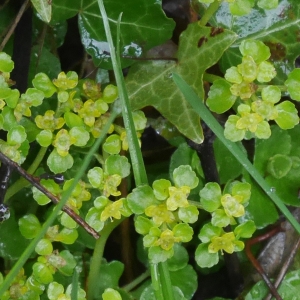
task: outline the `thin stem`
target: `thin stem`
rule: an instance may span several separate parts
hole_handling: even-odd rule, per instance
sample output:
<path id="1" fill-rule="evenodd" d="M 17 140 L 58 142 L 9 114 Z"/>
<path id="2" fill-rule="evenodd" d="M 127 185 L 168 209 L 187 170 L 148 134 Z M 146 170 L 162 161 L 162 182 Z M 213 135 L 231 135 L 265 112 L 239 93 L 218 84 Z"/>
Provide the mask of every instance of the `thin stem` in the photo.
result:
<path id="1" fill-rule="evenodd" d="M 99 284 L 100 273 L 100 269 L 104 251 L 105 246 L 108 238 L 111 233 L 124 219 L 122 217 L 120 220 L 116 220 L 113 222 L 107 224 L 101 232 L 101 236 L 96 242 L 92 258 L 91 257 L 90 268 L 87 283 L 87 300 L 91 300 L 95 299 L 97 291 L 97 288 Z"/>
<path id="2" fill-rule="evenodd" d="M 211 129 L 225 146 L 241 164 L 245 169 L 253 178 L 260 186 L 271 199 L 283 214 L 296 230 L 300 235 L 300 225 L 292 214 L 287 208 L 281 199 L 277 195 L 256 169 L 251 163 L 241 149 L 238 144 L 232 142 L 225 138 L 223 129 L 221 126 L 204 104 L 203 102 L 194 91 L 179 75 L 174 73 L 173 78 L 176 84 L 181 91 L 184 95 L 186 99 L 203 120 Z"/>
<path id="3" fill-rule="evenodd" d="M 18 180 L 7 189 L 7 191 L 4 202 L 5 203 L 14 195 L 22 189 L 30 185 L 29 181 L 28 181 L 24 178 L 22 177 Z M 39 151 L 34 160 L 30 166 L 27 170 L 27 173 L 30 174 L 34 174 L 34 173 L 39 166 L 40 164 L 43 160 L 45 155 L 48 148 L 46 147 L 41 147 Z"/>
<path id="4" fill-rule="evenodd" d="M 20 175 L 33 185 L 35 187 L 48 197 L 54 204 L 59 204 L 60 200 L 50 192 L 42 185 L 40 184 L 39 179 L 29 174 L 18 165 L 18 164 L 11 160 L 2 153 L 0 151 L 0 160 L 12 168 L 18 171 Z M 64 206 L 63 205 L 62 210 L 66 213 L 76 222 L 81 226 L 90 234 L 95 238 L 99 238 L 99 236 L 97 232 L 91 227 L 78 215 L 69 207 L 68 206 Z"/>
<path id="5" fill-rule="evenodd" d="M 146 279 L 151 275 L 149 270 L 146 271 L 140 275 L 138 277 L 128 284 L 122 287 L 122 291 L 123 290 L 128 292 L 134 289 Z"/>
<path id="6" fill-rule="evenodd" d="M 14 21 L 6 35 L 3 40 L 1 44 L 0 45 L 0 51 L 2 51 L 9 39 L 13 33 L 20 20 L 26 9 L 29 3 L 29 0 L 26 0 L 21 7 Z"/>
<path id="7" fill-rule="evenodd" d="M 174 299 L 174 296 L 171 282 L 170 275 L 168 268 L 167 261 L 166 261 L 159 264 L 159 269 L 161 276 L 161 283 L 163 291 L 164 297 L 164 299 Z"/>
<path id="8" fill-rule="evenodd" d="M 204 14 L 199 22 L 199 25 L 204 26 L 207 24 L 213 15 L 218 9 L 222 1 L 216 0 L 214 2 L 210 4 Z"/>
<path id="9" fill-rule="evenodd" d="M 164 297 L 162 288 L 160 278 L 160 274 L 158 266 L 158 264 L 150 264 L 150 269 L 151 275 L 152 285 L 156 299 L 157 300 L 164 300 Z M 167 299 L 166 297 L 165 299 Z"/>
<path id="10" fill-rule="evenodd" d="M 98 0 L 100 10 L 103 20 L 104 27 L 107 39 L 109 45 L 112 63 L 116 81 L 118 88 L 119 95 L 122 105 L 122 111 L 123 119 L 126 130 L 132 167 L 134 175 L 136 185 L 147 184 L 148 182 L 145 167 L 143 161 L 142 154 L 140 150 L 139 144 L 133 120 L 132 113 L 130 106 L 129 99 L 124 80 L 121 67 L 120 57 L 116 55 L 114 44 L 112 38 L 108 19 L 104 5 L 102 0 Z"/>
<path id="11" fill-rule="evenodd" d="M 99 138 L 96 141 L 87 154 L 84 160 L 75 177 L 73 182 L 68 190 L 63 193 L 62 197 L 59 203 L 57 204 L 37 235 L 31 242 L 22 254 L 16 263 L 5 278 L 3 282 L 0 287 L 0 298 L 3 294 L 9 287 L 21 269 L 33 252 L 36 246 L 40 240 L 46 233 L 48 229 L 52 224 L 55 220 L 63 207 L 71 195 L 78 182 L 88 167 L 92 159 L 94 154 L 98 149 L 103 140 L 107 133 L 117 114 L 113 112 L 104 127 Z"/>

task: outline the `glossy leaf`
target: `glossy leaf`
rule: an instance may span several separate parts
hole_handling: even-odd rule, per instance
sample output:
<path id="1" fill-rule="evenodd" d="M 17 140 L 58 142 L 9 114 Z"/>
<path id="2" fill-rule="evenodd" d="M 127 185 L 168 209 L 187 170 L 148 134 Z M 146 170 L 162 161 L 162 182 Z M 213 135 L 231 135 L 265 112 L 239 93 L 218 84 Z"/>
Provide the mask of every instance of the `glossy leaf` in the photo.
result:
<path id="1" fill-rule="evenodd" d="M 208 250 L 208 244 L 206 243 L 201 243 L 197 248 L 195 254 L 195 259 L 198 265 L 202 268 L 208 268 L 213 266 L 217 264 L 219 260 L 219 254 L 217 253 L 210 253 Z"/>
<path id="2" fill-rule="evenodd" d="M 202 27 L 197 23 L 193 23 L 181 34 L 178 55 L 178 63 L 170 61 L 156 61 L 139 63 L 134 65 L 131 69 L 127 78 L 127 86 L 133 109 L 138 109 L 149 105 L 153 106 L 166 118 L 177 127 L 180 132 L 192 140 L 197 143 L 201 143 L 203 139 L 202 129 L 201 129 L 198 116 L 187 102 L 174 83 L 171 76 L 173 72 L 179 73 L 197 92 L 201 99 L 204 99 L 203 80 L 203 74 L 206 69 L 213 65 L 218 61 L 222 54 L 234 41 L 237 36 L 231 31 L 215 32 L 213 28 Z M 191 65 L 195 66 L 191 69 Z"/>
<path id="3" fill-rule="evenodd" d="M 51 19 L 51 13 L 52 9 L 51 2 L 48 1 L 50 0 L 31 0 L 32 3 L 34 7 L 37 11 L 39 16 L 44 22 L 49 23 Z"/>
<path id="4" fill-rule="evenodd" d="M 296 47 L 297 41 L 297 33 L 300 28 L 299 18 L 300 14 L 300 4 L 298 0 L 281 0 L 275 9 L 265 10 L 258 7 L 253 7 L 251 11 L 248 15 L 242 16 L 237 18 L 231 15 L 227 3 L 223 2 L 218 10 L 212 23 L 230 29 L 237 33 L 239 37 L 229 50 L 225 54 L 221 62 L 222 69 L 224 71 L 233 65 L 237 65 L 241 60 L 241 55 L 238 50 L 237 46 L 239 46 L 243 40 L 250 38 L 264 42 L 270 48 L 271 54 L 270 59 L 275 65 L 277 76 L 274 82 L 281 84 L 286 80 L 286 76 L 294 69 L 294 62 L 300 53 L 300 49 Z M 262 1 L 270 3 L 272 1 Z"/>
<path id="5" fill-rule="evenodd" d="M 196 272 L 191 265 L 187 265 L 183 268 L 179 269 L 175 271 L 171 271 L 170 274 L 172 285 L 178 287 L 182 292 L 186 300 L 187 299 L 192 299 L 192 297 L 196 291 L 198 286 L 197 274 Z M 183 280 L 183 278 L 188 278 L 188 280 Z"/>
<path id="6" fill-rule="evenodd" d="M 123 178 L 127 177 L 130 173 L 130 165 L 128 161 L 127 157 L 118 155 L 111 155 L 106 159 L 105 164 L 105 168 L 106 172 L 110 175 L 117 174 L 121 176 Z"/>

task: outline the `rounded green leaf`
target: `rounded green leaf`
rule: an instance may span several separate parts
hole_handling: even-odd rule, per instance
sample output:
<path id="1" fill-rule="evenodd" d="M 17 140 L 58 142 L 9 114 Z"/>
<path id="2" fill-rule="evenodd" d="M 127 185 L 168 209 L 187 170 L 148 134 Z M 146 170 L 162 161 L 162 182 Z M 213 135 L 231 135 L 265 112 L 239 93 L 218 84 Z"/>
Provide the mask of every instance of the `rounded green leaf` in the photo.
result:
<path id="1" fill-rule="evenodd" d="M 69 153 L 65 156 L 63 157 L 58 154 L 56 149 L 54 149 L 49 156 L 47 160 L 47 164 L 52 172 L 56 174 L 59 173 L 64 173 L 64 172 L 72 167 L 74 162 L 73 158 Z"/>
<path id="2" fill-rule="evenodd" d="M 58 298 L 62 293 L 63 295 L 64 290 L 64 286 L 54 281 L 49 284 L 47 291 L 47 295 L 50 300 L 54 300 L 58 299 Z"/>
<path id="3" fill-rule="evenodd" d="M 198 265 L 202 268 L 209 268 L 217 264 L 219 260 L 219 254 L 217 253 L 209 253 L 208 250 L 208 244 L 206 243 L 201 243 L 197 248 L 195 254 L 195 259 Z"/>
<path id="4" fill-rule="evenodd" d="M 77 228 L 78 226 L 78 225 L 73 218 L 70 217 L 67 213 L 63 212 L 62 213 L 60 219 L 60 223 L 65 227 L 71 229 Z"/>
<path id="5" fill-rule="evenodd" d="M 258 0 L 257 5 L 259 7 L 263 9 L 275 9 L 278 5 L 278 0 Z"/>
<path id="6" fill-rule="evenodd" d="M 187 224 L 183 223 L 182 223 L 175 225 L 175 226 L 172 231 L 173 231 L 175 237 L 179 238 L 182 242 L 189 242 L 192 238 L 194 233 L 192 227 Z"/>
<path id="7" fill-rule="evenodd" d="M 47 147 L 52 144 L 53 135 L 51 131 L 51 130 L 46 129 L 48 130 L 43 130 L 38 133 L 36 137 L 36 141 L 43 147 Z"/>
<path id="8" fill-rule="evenodd" d="M 169 187 L 171 186 L 171 182 L 169 180 L 163 179 L 158 179 L 160 180 L 155 180 L 152 185 L 154 194 L 157 199 L 160 200 L 165 200 L 169 195 Z"/>
<path id="9" fill-rule="evenodd" d="M 74 273 L 74 268 L 76 267 L 77 263 L 77 262 L 72 253 L 68 250 L 64 250 L 60 252 L 58 258 L 60 259 L 56 260 L 59 262 L 55 265 L 54 265 L 59 271 L 61 273 L 66 276 L 72 276 Z"/>
<path id="10" fill-rule="evenodd" d="M 116 86 L 111 84 L 108 84 L 104 89 L 103 94 L 102 96 L 104 101 L 107 103 L 111 103 L 115 101 L 117 99 L 118 95 L 118 90 Z"/>
<path id="11" fill-rule="evenodd" d="M 116 134 L 113 134 L 108 137 L 103 145 L 103 150 L 110 154 L 117 154 L 120 152 L 121 148 L 121 143 L 120 136 Z"/>
<path id="12" fill-rule="evenodd" d="M 117 154 L 118 155 L 111 155 L 106 159 L 105 164 L 105 168 L 106 172 L 110 175 L 117 174 L 121 176 L 123 178 L 127 177 L 130 173 L 130 164 L 128 161 L 127 157 L 123 156 L 121 156 Z"/>
<path id="13" fill-rule="evenodd" d="M 225 227 L 230 224 L 230 217 L 228 217 L 224 210 L 225 209 L 218 209 L 212 213 L 212 217 L 211 221 L 214 226 L 221 227 Z"/>
<path id="14" fill-rule="evenodd" d="M 83 120 L 76 114 L 72 112 L 65 112 L 64 117 L 64 119 L 68 127 L 70 128 L 83 126 L 84 124 Z"/>
<path id="15" fill-rule="evenodd" d="M 35 262 L 32 268 L 33 272 L 33 276 L 41 283 L 44 284 L 48 284 L 52 282 L 53 280 L 52 272 L 50 270 L 45 264 L 39 262 Z"/>
<path id="16" fill-rule="evenodd" d="M 134 126 L 137 131 L 144 130 L 147 124 L 147 118 L 145 116 L 144 112 L 139 110 L 140 111 L 135 111 L 132 113 L 134 124 Z"/>
<path id="17" fill-rule="evenodd" d="M 235 102 L 237 97 L 231 93 L 230 89 L 231 85 L 230 83 L 223 79 L 216 79 L 210 89 L 206 103 L 210 110 L 212 111 L 220 114 L 225 112 L 231 108 Z"/>
<path id="18" fill-rule="evenodd" d="M 99 188 L 103 183 L 104 176 L 104 172 L 103 172 L 102 168 L 98 167 L 94 167 L 94 168 L 89 170 L 87 176 L 89 180 L 89 181 L 94 188 Z"/>
<path id="19" fill-rule="evenodd" d="M 149 248 L 148 256 L 150 261 L 150 262 L 155 264 L 166 261 L 173 256 L 174 252 L 173 248 L 172 248 L 169 250 L 165 250 L 158 246 L 153 246 Z"/>
<path id="20" fill-rule="evenodd" d="M 239 48 L 243 56 L 247 55 L 252 57 L 256 63 L 259 63 L 268 59 L 271 55 L 269 47 L 268 47 L 262 42 L 258 40 L 255 40 L 247 39 L 242 41 L 240 46 Z M 248 1 L 244 1 L 242 2 L 247 2 Z"/>
<path id="21" fill-rule="evenodd" d="M 18 223 L 20 231 L 23 236 L 28 239 L 32 239 L 35 238 L 40 231 L 41 227 L 41 225 L 39 221 L 35 215 L 31 214 L 27 215 L 26 215 L 19 219 Z"/>
<path id="22" fill-rule="evenodd" d="M 192 189 L 198 186 L 199 180 L 195 173 L 192 169 L 190 165 L 182 165 L 173 170 L 173 179 L 176 187 L 180 187 L 187 186 L 191 188 Z"/>
<path id="23" fill-rule="evenodd" d="M 61 242 L 65 244 L 69 244 L 69 245 L 74 243 L 78 237 L 78 233 L 76 229 L 63 228 L 55 238 L 56 238 L 56 240 Z"/>
<path id="24" fill-rule="evenodd" d="M 202 227 L 198 236 L 198 237 L 203 243 L 207 243 L 211 241 L 212 238 L 216 236 L 220 236 L 223 232 L 223 230 L 221 227 L 217 227 L 211 224 L 212 223 L 208 223 L 203 226 Z"/>
<path id="25" fill-rule="evenodd" d="M 102 299 L 105 300 L 122 300 L 122 298 L 119 292 L 111 288 L 107 288 L 102 295 Z"/>
<path id="26" fill-rule="evenodd" d="M 39 241 L 35 248 L 36 253 L 38 253 L 40 255 L 50 255 L 52 253 L 53 249 L 53 247 L 51 241 L 48 239 L 44 238 Z"/>
<path id="27" fill-rule="evenodd" d="M 298 112 L 293 103 L 289 101 L 284 101 L 277 105 L 276 104 L 276 108 L 278 112 L 278 116 L 275 118 L 275 122 L 279 125 L 280 128 L 285 129 L 290 129 L 295 127 L 299 122 Z"/>
<path id="28" fill-rule="evenodd" d="M 100 220 L 101 216 L 101 211 L 93 207 L 88 212 L 85 218 L 85 221 L 93 228 L 98 232 L 102 230 L 105 222 L 103 222 Z"/>
<path id="29" fill-rule="evenodd" d="M 178 215 L 179 219 L 186 223 L 195 223 L 198 219 L 199 212 L 196 206 L 190 205 L 191 206 L 184 207 L 180 207 L 178 213 Z"/>
<path id="30" fill-rule="evenodd" d="M 262 99 L 265 101 L 267 101 L 275 104 L 276 103 L 280 101 L 281 97 L 281 91 L 279 87 L 278 86 L 274 86 L 270 85 L 268 86 L 263 88 L 261 92 Z"/>
<path id="31" fill-rule="evenodd" d="M 3 72 L 10 72 L 12 71 L 14 67 L 14 63 L 9 55 L 4 52 L 0 52 L 0 71 Z"/>
<path id="32" fill-rule="evenodd" d="M 235 115 L 230 115 L 228 119 L 225 124 L 224 136 L 229 140 L 236 142 L 242 140 L 245 136 L 245 130 L 243 129 L 238 129 L 236 126 L 236 125 L 239 120 L 241 118 Z"/>
<path id="33" fill-rule="evenodd" d="M 183 268 L 187 265 L 189 260 L 189 256 L 187 251 L 181 244 L 175 243 L 173 247 L 174 251 L 174 255 L 167 261 L 168 265 L 168 269 L 171 271 L 175 271 L 179 270 Z"/>
<path id="34" fill-rule="evenodd" d="M 282 177 L 286 176 L 292 167 L 292 160 L 289 156 L 281 154 L 277 154 L 275 155 L 269 159 L 267 167 L 267 171 L 274 177 L 278 179 L 282 178 Z"/>
<path id="35" fill-rule="evenodd" d="M 134 191 L 127 196 L 128 205 L 132 212 L 136 214 L 140 214 L 144 213 L 145 209 L 148 207 L 153 204 L 157 204 L 159 202 L 158 201 L 155 197 L 155 196 L 151 187 L 147 185 L 142 185 L 132 190 Z"/>
<path id="36" fill-rule="evenodd" d="M 285 84 L 287 87 L 288 92 L 293 100 L 300 101 L 300 68 L 295 68 L 293 71 L 288 74 L 288 78 L 285 82 Z"/>
<path id="37" fill-rule="evenodd" d="M 90 136 L 89 132 L 85 130 L 85 128 L 81 126 L 82 127 L 75 126 L 70 129 L 69 133 L 71 137 L 75 138 L 74 146 L 82 147 L 86 145 L 90 138 Z"/>
<path id="38" fill-rule="evenodd" d="M 39 90 L 42 91 L 47 98 L 52 96 L 56 91 L 56 87 L 53 84 L 49 77 L 44 73 L 37 73 L 32 81 L 34 87 Z"/>
<path id="39" fill-rule="evenodd" d="M 136 231 L 140 234 L 145 235 L 149 233 L 150 229 L 154 226 L 152 221 L 149 219 L 142 216 L 137 216 L 134 222 L 135 228 Z"/>
<path id="40" fill-rule="evenodd" d="M 251 220 L 249 220 L 237 226 L 234 230 L 234 234 L 236 235 L 236 239 L 243 238 L 251 238 L 253 233 L 255 232 L 256 228 L 255 223 Z"/>
<path id="41" fill-rule="evenodd" d="M 200 194 L 200 201 L 202 205 L 204 210 L 211 212 L 215 211 L 221 204 L 220 199 L 221 201 L 221 189 L 218 183 L 211 182 L 206 184 L 204 188 L 200 191 L 199 196 Z"/>
<path id="42" fill-rule="evenodd" d="M 26 139 L 27 135 L 23 126 L 19 125 L 12 128 L 8 131 L 7 137 L 7 141 L 10 145 L 14 145 L 23 143 Z"/>

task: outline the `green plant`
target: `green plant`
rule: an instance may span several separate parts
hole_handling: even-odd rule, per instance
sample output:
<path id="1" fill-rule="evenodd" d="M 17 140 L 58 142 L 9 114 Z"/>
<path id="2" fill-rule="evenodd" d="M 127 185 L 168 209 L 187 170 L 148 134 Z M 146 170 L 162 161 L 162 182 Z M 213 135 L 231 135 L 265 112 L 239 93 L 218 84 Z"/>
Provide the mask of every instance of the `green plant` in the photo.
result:
<path id="1" fill-rule="evenodd" d="M 14 65 L 12 47 L 8 32 L 0 47 L 0 90 L 0 127 L 4 135 L 0 138 L 1 164 L 1 219 L 8 219 L 0 225 L 0 241 L 5 246 L 0 252 L 5 264 L 0 279 L 0 299 L 191 299 L 197 290 L 199 273 L 208 272 L 222 265 L 228 254 L 243 253 L 245 240 L 279 219 L 278 208 L 300 234 L 300 225 L 285 205 L 299 206 L 298 200 L 300 158 L 298 151 L 299 120 L 297 106 L 300 82 L 299 69 L 295 67 L 295 60 L 299 53 L 295 46 L 299 29 L 300 5 L 296 0 L 282 1 L 227 0 L 192 1 L 192 7 L 201 17 L 199 21 L 190 24 L 181 34 L 176 55 L 168 57 L 147 56 L 147 51 L 166 42 L 172 36 L 174 21 L 166 17 L 159 1 L 131 0 L 126 3 L 106 1 L 31 0 L 34 10 L 32 35 L 35 45 L 32 49 L 29 73 L 24 75 L 18 64 Z M 63 42 L 67 19 L 77 15 L 82 44 L 98 69 L 95 80 L 82 77 L 83 71 L 62 71 L 54 52 Z M 139 261 L 144 265 L 136 278 L 122 287 L 120 283 L 125 265 L 117 260 L 106 259 L 104 254 L 116 229 L 123 228 L 120 248 L 132 253 L 127 225 L 130 219 L 140 237 L 136 239 L 138 255 L 125 264 L 129 269 Z M 150 124 L 176 149 L 167 162 L 167 169 L 158 161 L 159 171 L 150 169 L 143 159 L 143 132 Z M 210 138 L 199 119 L 218 137 L 214 142 L 214 154 L 210 159 L 211 169 L 218 170 L 218 176 L 211 176 L 205 165 L 198 146 Z M 4 31 L 10 22 L 15 8 L 7 2 L 0 10 L 0 30 Z M 256 292 L 263 296 L 267 293 L 261 283 L 245 293 L 247 299 L 253 299 Z M 14 89 L 16 71 L 30 86 L 24 90 Z M 254 141 L 253 164 L 247 157 L 247 150 L 240 141 Z M 165 119 L 151 119 L 144 108 L 150 106 L 155 107 Z M 287 293 L 287 286 L 298 271 L 287 275 L 280 293 Z M 258 25 L 253 29 L 249 24 L 254 17 Z M 123 68 L 129 68 L 129 73 L 124 79 Z M 11 170 L 16 170 L 21 176 L 11 176 Z M 21 245 L 15 250 L 15 240 Z M 105 70 L 113 70 L 113 77 Z M 224 128 L 219 124 L 224 119 Z"/>

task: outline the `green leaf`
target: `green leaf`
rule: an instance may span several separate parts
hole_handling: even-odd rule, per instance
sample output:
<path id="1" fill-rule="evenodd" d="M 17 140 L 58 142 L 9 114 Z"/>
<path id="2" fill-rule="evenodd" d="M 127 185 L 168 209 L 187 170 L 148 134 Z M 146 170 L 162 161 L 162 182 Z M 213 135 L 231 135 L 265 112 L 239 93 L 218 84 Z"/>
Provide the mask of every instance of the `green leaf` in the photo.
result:
<path id="1" fill-rule="evenodd" d="M 278 112 L 278 116 L 275 118 L 275 122 L 279 125 L 280 128 L 285 129 L 290 129 L 296 126 L 299 122 L 298 112 L 293 103 L 289 101 L 284 101 L 279 104 L 275 106 Z"/>
<path id="2" fill-rule="evenodd" d="M 14 67 L 14 63 L 9 55 L 4 52 L 0 52 L 0 71 L 3 72 L 10 72 L 12 71 Z"/>
<path id="3" fill-rule="evenodd" d="M 65 157 L 61 156 L 58 154 L 56 149 L 53 149 L 47 160 L 47 164 L 52 172 L 56 174 L 59 173 L 64 173 L 64 172 L 72 167 L 74 162 L 73 157 L 68 153 Z"/>
<path id="4" fill-rule="evenodd" d="M 263 140 L 256 140 L 255 145 L 254 165 L 261 174 L 265 174 L 270 157 L 272 157 L 277 154 L 287 155 L 290 153 L 291 145 L 291 138 L 288 131 L 280 129 L 277 125 L 271 127 L 272 134 L 269 139 Z"/>
<path id="5" fill-rule="evenodd" d="M 190 187 L 192 189 L 198 186 L 199 180 L 196 175 L 196 173 L 192 170 L 191 166 L 187 165 L 181 165 L 173 171 L 173 181 L 174 179 L 175 186 L 179 187 L 186 186 Z"/>
<path id="6" fill-rule="evenodd" d="M 157 5 L 156 0 L 127 0 L 126 2 L 118 1 L 113 1 L 105 0 L 104 4 L 110 23 L 110 29 L 112 33 L 113 40 L 116 40 L 118 19 L 121 12 L 122 18 L 120 24 L 120 48 L 122 56 L 137 57 L 145 56 L 146 51 L 153 47 L 161 44 L 168 40 L 172 35 L 174 27 L 174 20 L 168 19 L 162 9 L 161 5 Z M 92 57 L 95 65 L 105 68 L 111 68 L 110 55 L 101 15 L 94 13 L 99 11 L 98 1 L 93 1 L 86 0 L 81 1 L 79 19 L 79 28 L 81 35 L 82 42 L 86 50 Z M 134 61 L 127 59 L 121 59 L 122 67 L 131 65 Z M 61 10 L 64 9 L 62 5 L 60 5 Z"/>
<path id="7" fill-rule="evenodd" d="M 225 50 L 232 44 L 236 37 L 235 33 L 228 31 L 221 32 L 218 34 L 214 34 L 213 28 L 203 27 L 197 23 L 189 24 L 187 29 L 181 34 L 178 55 L 178 63 L 170 61 L 157 61 L 137 63 L 131 68 L 127 78 L 127 83 L 128 93 L 131 100 L 132 108 L 137 109 L 150 105 L 154 107 L 166 118 L 177 127 L 180 132 L 192 140 L 197 143 L 201 143 L 203 139 L 202 130 L 199 121 L 199 117 L 187 102 L 174 83 L 172 79 L 172 73 L 176 72 L 182 75 L 182 76 L 196 91 L 202 100 L 204 98 L 203 81 L 203 75 L 206 69 L 215 64 L 220 58 Z"/>
<path id="8" fill-rule="evenodd" d="M 111 155 L 106 159 L 105 164 L 105 168 L 106 172 L 110 175 L 117 174 L 121 176 L 123 178 L 127 177 L 130 173 L 130 164 L 128 161 L 127 157 L 118 155 Z"/>
<path id="9" fill-rule="evenodd" d="M 192 238 L 194 233 L 192 227 L 185 223 L 180 223 L 176 225 L 175 226 L 172 231 L 173 231 L 175 237 L 179 237 L 182 242 L 189 242 Z"/>
<path id="10" fill-rule="evenodd" d="M 181 245 L 177 243 L 175 243 L 173 247 L 174 251 L 174 255 L 167 261 L 168 267 L 169 270 L 174 272 L 175 271 L 185 268 L 187 265 L 189 260 L 189 256 L 187 250 Z"/>
<path id="11" fill-rule="evenodd" d="M 217 264 L 219 260 L 219 254 L 217 253 L 209 253 L 208 250 L 208 243 L 201 243 L 197 248 L 195 254 L 195 259 L 198 265 L 202 268 L 209 268 Z"/>
<path id="12" fill-rule="evenodd" d="M 167 261 L 171 256 L 172 258 L 174 251 L 172 247 L 170 250 L 165 250 L 158 246 L 151 246 L 149 249 L 148 255 L 150 262 L 155 264 L 158 263 Z"/>
<path id="13" fill-rule="evenodd" d="M 279 294 L 281 295 L 282 299 L 298 299 L 299 294 L 300 280 L 299 281 L 300 271 L 298 270 L 290 272 L 284 277 L 284 278 L 278 290 Z M 245 300 L 257 300 L 264 299 L 268 293 L 269 291 L 266 285 L 263 281 L 258 281 L 252 288 L 247 295 L 246 294 Z"/>
<path id="14" fill-rule="evenodd" d="M 221 201 L 221 189 L 218 183 L 208 182 L 205 186 L 200 192 L 200 201 L 204 209 L 209 212 L 212 212 L 219 208 L 221 204 L 220 199 Z"/>
<path id="15" fill-rule="evenodd" d="M 220 236 L 221 235 L 223 231 L 222 228 L 214 226 L 210 223 L 206 223 L 201 229 L 199 234 L 198 237 L 203 243 L 207 243 L 211 241 L 212 238 L 216 236 Z"/>
<path id="16" fill-rule="evenodd" d="M 277 154 L 270 158 L 268 163 L 267 170 L 272 176 L 278 179 L 279 179 L 287 175 L 287 174 L 290 170 L 292 166 L 292 160 L 289 156 L 280 154 Z"/>
<path id="17" fill-rule="evenodd" d="M 225 54 L 221 60 L 221 68 L 224 71 L 233 65 L 237 65 L 241 60 L 241 55 L 237 49 L 243 40 L 250 38 L 264 42 L 270 49 L 271 55 L 270 59 L 275 66 L 277 75 L 273 82 L 277 84 L 283 84 L 287 76 L 295 67 L 294 63 L 296 58 L 300 55 L 300 50 L 297 46 L 297 37 L 294 33 L 300 29 L 299 17 L 300 19 L 300 3 L 296 0 L 290 0 L 288 1 L 280 1 L 280 5 L 271 10 L 264 10 L 258 7 L 253 7 L 248 15 L 237 17 L 230 15 L 227 3 L 223 2 L 218 10 L 212 23 L 216 26 L 219 24 L 237 33 L 239 37 L 229 50 Z M 267 0 L 268 3 L 274 3 Z M 244 4 L 244 1 L 239 2 Z"/>
<path id="18" fill-rule="evenodd" d="M 225 112 L 231 108 L 235 102 L 237 97 L 232 94 L 230 90 L 231 84 L 227 81 L 223 79 L 218 79 L 213 82 L 213 84 L 209 91 L 207 101 L 207 105 L 210 109 L 212 111 L 220 114 Z"/>
<path id="19" fill-rule="evenodd" d="M 248 221 L 237 226 L 234 230 L 234 234 L 235 234 L 237 239 L 242 238 L 251 238 L 252 234 L 255 232 L 256 228 L 254 222 L 251 220 Z"/>
<path id="20" fill-rule="evenodd" d="M 213 144 L 215 157 L 218 168 L 219 175 L 220 179 L 220 184 L 222 184 L 226 183 L 230 180 L 232 180 L 236 178 L 242 173 L 243 167 L 218 138 L 216 138 Z"/>
<path id="21" fill-rule="evenodd" d="M 97 288 L 96 295 L 101 295 L 107 287 L 108 288 L 117 288 L 118 286 L 118 282 L 124 270 L 124 264 L 120 262 L 115 260 L 108 263 L 104 261 L 101 265 L 101 276 L 102 280 L 98 282 Z"/>
<path id="22" fill-rule="evenodd" d="M 36 216 L 32 215 L 34 214 L 24 215 L 20 220 L 19 218 L 19 225 L 20 231 L 25 238 L 30 239 L 34 238 L 39 232 L 41 228 L 40 222 L 39 221 Z"/>
<path id="23" fill-rule="evenodd" d="M 50 0 L 31 0 L 31 2 L 37 11 L 39 16 L 44 22 L 49 23 L 51 19 L 51 13 L 52 9 L 51 2 L 48 1 Z"/>
<path id="24" fill-rule="evenodd" d="M 102 169 L 103 168 L 98 167 L 94 167 L 94 168 L 89 170 L 87 176 L 89 180 L 89 181 L 94 188 L 98 188 L 102 185 L 104 177 L 104 173 Z"/>
<path id="25" fill-rule="evenodd" d="M 22 218 L 16 221 L 15 215 L 13 209 L 10 209 L 10 218 L 4 222 L 0 224 L 0 241 L 1 245 L 0 250 L 0 254 L 2 258 L 11 261 L 17 260 L 21 255 L 26 247 L 27 247 L 29 243 L 28 239 L 34 238 L 38 233 L 41 227 L 39 222 L 36 217 L 32 215 L 36 220 L 32 221 L 23 220 L 21 227 L 20 225 L 20 221 Z"/>
<path id="26" fill-rule="evenodd" d="M 183 294 L 186 299 L 192 299 L 193 296 L 197 289 L 198 285 L 197 274 L 191 265 L 187 265 L 183 268 L 179 269 L 175 271 L 171 271 L 170 274 L 172 285 L 177 287 L 181 290 Z M 189 280 L 183 280 L 183 278 L 187 279 Z"/>
<path id="27" fill-rule="evenodd" d="M 49 78 L 45 73 L 37 73 L 32 81 L 34 87 L 42 91 L 47 98 L 52 96 L 56 91 L 56 87 L 54 86 L 52 82 Z"/>
<path id="28" fill-rule="evenodd" d="M 19 125 L 10 129 L 7 135 L 7 141 L 10 145 L 14 145 L 23 143 L 25 140 L 27 136 L 26 132 L 24 127 L 20 125 Z"/>
<path id="29" fill-rule="evenodd" d="M 74 269 L 77 263 L 76 260 L 69 250 L 64 250 L 60 252 L 59 255 L 63 260 L 64 261 L 62 265 L 57 266 L 59 272 L 66 276 L 70 276 L 74 273 Z"/>
<path id="30" fill-rule="evenodd" d="M 117 154 L 120 152 L 121 148 L 121 143 L 120 136 L 116 134 L 113 134 L 106 138 L 106 139 L 103 145 L 103 150 L 107 152 L 109 154 L 114 155 L 112 154 Z"/>
<path id="31" fill-rule="evenodd" d="M 145 209 L 149 206 L 153 204 L 157 204 L 159 203 L 157 199 L 155 197 L 153 191 L 151 187 L 147 185 L 142 185 L 132 190 L 134 191 L 127 196 L 128 204 L 129 208 L 133 211 L 132 212 L 136 214 L 140 214 L 144 213 Z"/>
<path id="32" fill-rule="evenodd" d="M 88 224 L 98 232 L 102 230 L 105 222 L 103 222 L 100 220 L 102 211 L 100 211 L 94 207 L 92 207 L 88 212 L 86 215 L 85 220 Z"/>
<path id="33" fill-rule="evenodd" d="M 107 288 L 102 295 L 102 299 L 105 300 L 122 300 L 122 298 L 119 292 L 111 288 Z"/>
<path id="34" fill-rule="evenodd" d="M 254 221 L 255 225 L 258 229 L 263 228 L 271 224 L 272 224 L 278 220 L 278 213 L 276 208 L 274 204 L 270 201 L 268 197 L 260 187 L 250 178 L 249 174 L 244 174 L 244 178 L 251 186 L 251 196 L 248 204 L 245 208 L 245 215 L 246 216 L 242 217 L 243 222 L 247 220 Z M 265 213 L 267 210 L 267 214 Z"/>
<path id="35" fill-rule="evenodd" d="M 149 219 L 142 216 L 137 216 L 134 222 L 135 228 L 136 231 L 140 234 L 144 235 L 148 234 L 150 230 L 153 226 L 153 222 Z"/>

